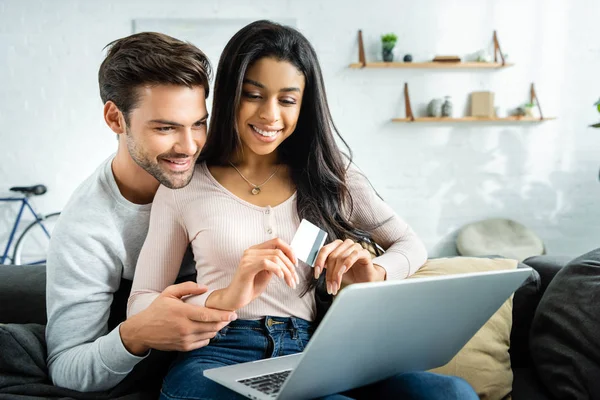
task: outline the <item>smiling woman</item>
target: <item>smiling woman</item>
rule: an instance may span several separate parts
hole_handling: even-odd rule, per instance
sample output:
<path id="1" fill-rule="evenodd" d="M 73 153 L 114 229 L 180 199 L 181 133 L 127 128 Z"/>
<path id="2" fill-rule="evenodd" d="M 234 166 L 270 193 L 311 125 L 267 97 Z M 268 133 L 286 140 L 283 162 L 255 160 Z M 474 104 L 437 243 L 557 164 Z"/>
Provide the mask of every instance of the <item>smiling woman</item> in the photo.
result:
<path id="1" fill-rule="evenodd" d="M 243 82 L 242 95 L 238 111 L 238 131 L 244 148 L 258 155 L 275 154 L 275 149 L 295 131 L 302 104 L 302 96 L 305 84 L 304 75 L 292 64 L 272 58 L 262 58 L 249 68 Z"/>
<path id="2" fill-rule="evenodd" d="M 294 29 L 267 21 L 258 21 L 247 26 L 234 35 L 223 51 L 217 73 L 211 121 L 206 141 L 190 184 L 178 191 L 160 187 L 154 199 L 149 232 L 139 258 L 128 310 L 129 317 L 146 308 L 176 278 L 178 266 L 188 244 L 192 247 L 198 273 L 197 280 L 210 288 L 204 295 L 189 297 L 184 301 L 216 309 L 236 311 L 240 320 L 230 323 L 208 345 L 183 354 L 173 366 L 165 380 L 161 395 L 163 399 L 240 398 L 237 394 L 203 376 L 204 369 L 302 352 L 323 314 L 342 284 L 404 278 L 414 273 L 426 260 L 426 250 L 414 231 L 379 198 L 367 180 L 336 145 L 335 134 L 344 143 L 334 126 L 327 103 L 324 85 L 316 53 L 305 37 Z M 412 398 L 411 391 L 418 386 L 418 398 L 476 399 L 476 395 L 464 380 L 416 372 L 388 379 L 366 390 L 371 397 Z M 327 232 L 329 242 L 319 252 L 314 269 L 297 259 L 289 244 L 302 219 L 307 219 Z M 363 245 L 387 250 L 373 259 Z M 354 391 L 338 398 L 361 395 Z"/>

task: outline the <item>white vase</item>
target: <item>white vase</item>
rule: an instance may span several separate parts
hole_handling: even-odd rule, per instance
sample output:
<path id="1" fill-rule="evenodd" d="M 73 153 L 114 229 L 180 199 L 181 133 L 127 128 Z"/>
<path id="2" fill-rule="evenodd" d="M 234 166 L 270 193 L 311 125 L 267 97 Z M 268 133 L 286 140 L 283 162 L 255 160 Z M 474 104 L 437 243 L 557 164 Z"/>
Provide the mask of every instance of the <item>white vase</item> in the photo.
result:
<path id="1" fill-rule="evenodd" d="M 430 102 L 427 109 L 429 118 L 430 117 L 438 117 L 438 118 L 442 116 L 442 103 L 443 103 L 441 99 L 434 99 L 430 101 Z"/>
<path id="2" fill-rule="evenodd" d="M 528 117 L 535 117 L 534 112 L 534 108 L 532 107 L 524 107 L 525 112 L 525 116 Z"/>

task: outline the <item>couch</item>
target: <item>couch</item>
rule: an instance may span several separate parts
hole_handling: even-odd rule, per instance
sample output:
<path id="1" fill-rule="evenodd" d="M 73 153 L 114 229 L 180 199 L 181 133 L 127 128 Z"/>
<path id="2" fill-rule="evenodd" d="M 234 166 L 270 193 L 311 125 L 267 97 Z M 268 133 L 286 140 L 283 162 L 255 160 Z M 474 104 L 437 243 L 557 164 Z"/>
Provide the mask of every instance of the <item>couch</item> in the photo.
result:
<path id="1" fill-rule="evenodd" d="M 551 400 L 550 396 L 535 373 L 529 351 L 529 332 L 536 308 L 546 288 L 557 272 L 571 260 L 567 257 L 537 256 L 526 259 L 520 267 L 524 264 L 533 268 L 535 273 L 515 292 L 513 303 L 513 320 L 510 351 L 511 363 L 514 376 L 512 400 Z M 0 323 L 35 324 L 46 324 L 45 300 L 45 266 L 8 266 L 0 265 Z M 112 309 L 109 325 L 113 326 L 124 317 L 125 304 L 131 282 L 123 281 L 122 287 L 115 297 Z M 145 398 L 139 395 L 126 398 Z M 2 392 L 0 387 L 0 399 L 2 399 Z"/>

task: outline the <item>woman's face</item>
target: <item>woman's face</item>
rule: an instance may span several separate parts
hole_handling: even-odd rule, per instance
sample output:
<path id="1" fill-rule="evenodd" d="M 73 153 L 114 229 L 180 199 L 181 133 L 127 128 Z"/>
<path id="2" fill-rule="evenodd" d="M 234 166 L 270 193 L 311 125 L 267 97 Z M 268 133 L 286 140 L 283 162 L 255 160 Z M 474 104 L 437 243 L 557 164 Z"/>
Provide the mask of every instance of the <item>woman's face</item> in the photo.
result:
<path id="1" fill-rule="evenodd" d="M 273 153 L 282 142 L 294 132 L 299 117 L 305 84 L 305 77 L 297 68 L 287 61 L 278 61 L 273 58 L 262 58 L 253 64 L 246 72 L 242 89 L 242 94 L 237 116 L 237 126 L 244 148 L 258 155 L 265 155 Z"/>

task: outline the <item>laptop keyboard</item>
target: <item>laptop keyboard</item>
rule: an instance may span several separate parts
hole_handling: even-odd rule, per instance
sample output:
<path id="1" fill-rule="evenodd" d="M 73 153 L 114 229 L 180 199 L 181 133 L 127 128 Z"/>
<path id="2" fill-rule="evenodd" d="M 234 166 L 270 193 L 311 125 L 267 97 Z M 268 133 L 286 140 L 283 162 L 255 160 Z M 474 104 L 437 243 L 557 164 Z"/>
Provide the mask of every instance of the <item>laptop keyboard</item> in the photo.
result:
<path id="1" fill-rule="evenodd" d="M 293 370 L 287 370 L 279 372 L 268 374 L 246 379 L 240 380 L 238 382 L 243 384 L 268 395 L 271 395 L 271 397 L 276 397 L 280 390 L 283 384 L 289 375 Z"/>

